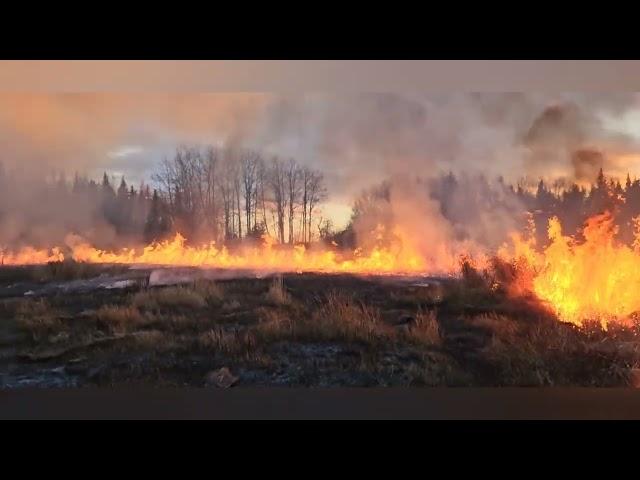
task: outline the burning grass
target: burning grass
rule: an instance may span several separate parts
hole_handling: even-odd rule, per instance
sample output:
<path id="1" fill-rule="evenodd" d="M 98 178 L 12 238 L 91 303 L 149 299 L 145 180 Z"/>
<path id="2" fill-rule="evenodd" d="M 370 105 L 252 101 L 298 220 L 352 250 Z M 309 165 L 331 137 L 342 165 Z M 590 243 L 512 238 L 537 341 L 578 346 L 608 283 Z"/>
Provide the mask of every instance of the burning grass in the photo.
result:
<path id="1" fill-rule="evenodd" d="M 462 254 L 461 270 L 464 286 L 449 296 L 449 303 L 461 309 L 473 306 L 479 309 L 491 307 L 497 295 L 522 298 L 534 296 L 561 320 L 579 325 L 585 320 L 596 319 L 604 325 L 612 321 L 628 318 L 640 310 L 640 301 L 636 292 L 640 287 L 640 222 L 636 221 L 636 238 L 632 246 L 619 241 L 617 235 L 619 228 L 612 213 L 605 212 L 588 217 L 583 228 L 573 238 L 563 234 L 561 221 L 554 217 L 548 223 L 549 245 L 537 246 L 533 226 L 520 232 L 511 232 L 510 239 L 496 254 L 472 243 L 435 246 L 431 256 L 425 256 L 416 238 L 397 226 L 391 229 L 384 225 L 377 225 L 372 232 L 377 240 L 370 245 L 348 252 L 325 246 L 307 250 L 303 245 L 275 248 L 273 240 L 265 236 L 261 244 L 247 244 L 231 249 L 213 244 L 194 246 L 178 233 L 174 239 L 152 244 L 141 250 L 102 251 L 75 237 L 68 242 L 71 255 L 65 258 L 60 249 L 41 251 L 28 247 L 16 256 L 9 252 L 5 254 L 7 264 L 32 263 L 45 265 L 34 270 L 42 280 L 83 278 L 94 273 L 97 264 L 127 265 L 132 263 L 250 269 L 276 271 L 375 274 L 459 274 L 458 260 Z M 167 290 L 157 295 L 141 296 L 139 301 L 151 308 L 204 308 L 205 304 L 224 301 L 221 292 L 190 288 L 183 290 Z M 266 293 L 266 299 L 274 306 L 290 304 L 292 298 L 281 277 L 276 277 Z M 428 292 L 422 302 L 434 305 L 442 301 L 444 294 L 436 290 Z M 398 301 L 404 302 L 407 296 L 400 294 Z"/>

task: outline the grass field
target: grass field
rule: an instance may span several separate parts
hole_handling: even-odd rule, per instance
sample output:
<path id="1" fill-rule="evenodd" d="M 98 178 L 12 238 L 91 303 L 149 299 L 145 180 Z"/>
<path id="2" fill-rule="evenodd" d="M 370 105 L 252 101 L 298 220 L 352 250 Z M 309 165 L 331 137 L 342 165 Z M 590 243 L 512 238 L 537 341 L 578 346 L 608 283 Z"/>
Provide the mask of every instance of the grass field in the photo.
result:
<path id="1" fill-rule="evenodd" d="M 416 284 L 342 275 L 296 274 L 257 279 L 199 280 L 184 285 L 155 287 L 138 284 L 122 289 L 98 289 L 89 292 L 52 294 L 42 296 L 4 295 L 0 301 L 0 388 L 75 386 L 155 385 L 160 386 L 520 386 L 635 386 L 640 359 L 639 326 L 610 326 L 606 332 L 596 322 L 580 328 L 559 321 L 533 299 L 513 299 L 472 278 Z M 0 268 L 0 294 L 23 281 L 39 285 L 125 271 L 91 266 L 43 267 Z"/>

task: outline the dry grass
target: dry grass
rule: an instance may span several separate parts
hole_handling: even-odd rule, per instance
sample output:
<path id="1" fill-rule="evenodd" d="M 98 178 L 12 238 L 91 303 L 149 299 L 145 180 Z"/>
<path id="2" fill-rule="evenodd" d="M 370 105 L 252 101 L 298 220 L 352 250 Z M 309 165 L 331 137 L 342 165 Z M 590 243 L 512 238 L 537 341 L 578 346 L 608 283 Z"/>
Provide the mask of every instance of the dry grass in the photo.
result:
<path id="1" fill-rule="evenodd" d="M 326 296 L 312 313 L 305 311 L 289 311 L 285 312 L 271 309 L 262 309 L 261 314 L 262 320 L 255 331 L 261 340 L 268 341 L 290 339 L 290 340 L 317 341 L 373 342 L 390 333 L 391 329 L 387 328 L 382 322 L 379 310 L 356 300 L 351 296 L 336 292 L 330 292 Z"/>
<path id="2" fill-rule="evenodd" d="M 481 328 L 489 332 L 492 336 L 504 339 L 514 339 L 520 330 L 519 324 L 511 318 L 494 312 L 475 316 L 469 319 L 470 324 Z"/>
<path id="3" fill-rule="evenodd" d="M 266 295 L 267 300 L 271 303 L 277 305 L 289 305 L 291 302 L 291 298 L 286 289 L 282 276 L 276 276 L 273 280 Z"/>
<path id="4" fill-rule="evenodd" d="M 29 332 L 34 341 L 45 339 L 52 335 L 60 332 L 63 328 L 63 324 L 59 317 L 59 313 L 44 299 L 23 299 L 16 303 L 14 313 L 16 321 L 19 327 Z"/>
<path id="5" fill-rule="evenodd" d="M 370 340 L 378 337 L 385 333 L 381 318 L 380 311 L 376 308 L 355 300 L 354 297 L 333 291 L 326 296 L 326 300 L 314 314 L 310 325 L 312 331 L 317 327 L 328 335 L 348 339 Z"/>
<path id="6" fill-rule="evenodd" d="M 45 265 L 39 265 L 34 267 L 31 273 L 33 280 L 44 282 L 59 281 L 66 281 L 91 278 L 105 273 L 114 274 L 125 272 L 128 268 L 127 266 L 106 266 L 83 262 L 78 262 L 71 259 L 65 259 L 64 261 L 58 262 L 50 262 Z"/>
<path id="7" fill-rule="evenodd" d="M 437 312 L 434 310 L 430 310 L 425 312 L 419 310 L 415 318 L 415 322 L 406 333 L 406 337 L 417 342 L 418 344 L 433 346 L 440 346 L 443 340 L 441 334 L 439 325 L 437 319 Z"/>
<path id="8" fill-rule="evenodd" d="M 218 304 L 224 300 L 224 291 L 222 287 L 219 283 L 213 281 L 203 280 L 196 280 L 194 283 L 192 288 L 197 292 L 204 298 L 207 303 L 214 304 Z"/>
<path id="9" fill-rule="evenodd" d="M 184 375 L 190 383 L 196 360 L 245 368 L 261 382 L 277 381 L 310 384 L 340 384 L 352 382 L 386 385 L 407 385 L 618 386 L 637 381 L 640 362 L 640 321 L 626 325 L 609 324 L 606 330 L 597 322 L 586 323 L 580 328 L 560 322 L 547 315 L 506 302 L 504 293 L 491 291 L 468 271 L 468 280 L 448 283 L 435 293 L 425 287 L 413 289 L 342 283 L 323 277 L 279 277 L 267 280 L 199 281 L 187 285 L 144 289 L 136 294 L 112 291 L 77 295 L 1 300 L 0 317 L 10 320 L 1 326 L 14 337 L 16 324 L 48 350 L 78 343 L 85 336 L 101 345 L 98 355 L 91 357 L 94 346 L 84 346 L 82 355 L 103 363 L 103 353 L 112 349 L 114 354 L 148 363 L 145 372 L 167 369 L 169 377 Z M 400 315 L 411 316 L 411 322 L 394 322 Z M 128 350 L 145 353 L 136 357 L 126 357 Z M 114 336 L 117 341 L 97 341 Z M 441 294 L 445 298 L 435 310 Z"/>
<path id="10" fill-rule="evenodd" d="M 635 361 L 639 360 L 639 353 L 636 348 L 626 349 L 624 343 L 615 341 L 611 338 L 600 339 L 588 330 L 555 321 L 541 322 L 523 326 L 515 330 L 505 327 L 507 320 L 500 320 L 494 328 L 494 334 L 483 350 L 483 356 L 493 366 L 499 385 L 529 386 L 552 386 L 556 385 L 577 386 L 612 386 L 624 384 Z"/>
<path id="11" fill-rule="evenodd" d="M 105 326 L 113 333 L 123 333 L 127 331 L 132 331 L 143 326 L 147 325 L 153 321 L 152 315 L 141 313 L 136 307 L 132 306 L 104 305 L 95 312 L 95 317 L 99 325 Z"/>
<path id="12" fill-rule="evenodd" d="M 295 337 L 294 321 L 289 312 L 285 312 L 278 310 L 262 308 L 258 313 L 262 319 L 255 329 L 256 335 L 260 341 L 265 342 L 277 341 Z"/>
<path id="13" fill-rule="evenodd" d="M 174 309 L 201 309 L 207 307 L 207 302 L 205 296 L 201 293 L 193 288 L 181 286 L 169 287 L 157 289 L 151 289 L 138 292 L 133 297 L 131 304 L 135 307 L 147 310 Z"/>
<path id="14" fill-rule="evenodd" d="M 215 328 L 199 335 L 198 340 L 199 346 L 208 350 L 212 350 L 218 353 L 233 355 L 246 355 L 255 349 L 256 345 L 255 337 L 251 334 L 246 332 L 230 331 L 226 331 L 220 328 Z"/>

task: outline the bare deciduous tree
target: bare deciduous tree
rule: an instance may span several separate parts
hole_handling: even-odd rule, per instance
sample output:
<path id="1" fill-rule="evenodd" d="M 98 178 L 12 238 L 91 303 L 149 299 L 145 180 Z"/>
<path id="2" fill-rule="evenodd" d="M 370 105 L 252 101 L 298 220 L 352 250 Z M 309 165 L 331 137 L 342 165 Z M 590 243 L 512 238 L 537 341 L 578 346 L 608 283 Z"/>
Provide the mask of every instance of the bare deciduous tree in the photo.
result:
<path id="1" fill-rule="evenodd" d="M 287 162 L 285 175 L 286 175 L 287 198 L 288 214 L 288 225 L 289 229 L 288 234 L 288 238 L 289 244 L 293 244 L 295 239 L 294 234 L 294 220 L 296 211 L 298 206 L 301 189 L 300 179 L 301 175 L 301 169 L 294 159 L 291 159 Z"/>

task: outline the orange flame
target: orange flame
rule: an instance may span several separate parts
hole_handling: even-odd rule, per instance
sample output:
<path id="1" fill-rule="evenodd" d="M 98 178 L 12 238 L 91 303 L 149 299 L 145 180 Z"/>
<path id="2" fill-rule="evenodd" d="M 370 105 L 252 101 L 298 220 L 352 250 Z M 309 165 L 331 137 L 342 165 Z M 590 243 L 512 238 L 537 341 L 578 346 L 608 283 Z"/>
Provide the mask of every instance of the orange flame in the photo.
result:
<path id="1" fill-rule="evenodd" d="M 617 228 L 610 212 L 588 218 L 583 231 L 584 241 L 563 235 L 560 221 L 554 217 L 548 224 L 549 245 L 540 252 L 535 245 L 533 221 L 525 232 L 511 234 L 511 244 L 498 250 L 498 257 L 515 265 L 523 274 L 520 283 L 512 287 L 511 292 L 531 291 L 550 306 L 560 319 L 580 325 L 586 320 L 599 320 L 605 328 L 610 320 L 626 320 L 640 309 L 640 217 L 634 219 L 636 239 L 632 247 L 616 242 Z M 428 246 L 426 254 L 419 238 L 394 229 L 395 242 L 377 246 L 365 252 L 360 248 L 345 254 L 334 245 L 318 249 L 308 249 L 301 245 L 290 248 L 278 248 L 272 238 L 265 236 L 261 245 L 231 251 L 214 243 L 198 246 L 187 245 L 185 238 L 177 233 L 172 240 L 157 242 L 140 249 L 124 249 L 116 252 L 97 249 L 78 236 L 69 234 L 66 242 L 71 258 L 78 261 L 94 263 L 193 266 L 216 268 L 241 268 L 274 271 L 379 274 L 459 274 L 460 257 L 471 251 L 475 252 L 475 267 L 482 268 L 489 264 L 487 255 L 467 244 L 453 245 L 440 244 Z M 0 265 L 35 264 L 64 260 L 65 256 L 60 248 L 42 250 L 27 247 L 15 252 L 0 250 Z M 381 240 L 383 228 L 378 226 L 374 234 Z"/>
<path id="2" fill-rule="evenodd" d="M 335 246 L 318 249 L 308 249 L 302 245 L 297 245 L 292 248 L 277 248 L 273 239 L 265 235 L 260 246 L 244 247 L 232 252 L 224 246 L 218 246 L 214 242 L 196 247 L 187 245 L 184 237 L 179 233 L 171 240 L 153 243 L 141 249 L 126 248 L 116 252 L 97 249 L 77 235 L 68 235 L 66 241 L 72 259 L 83 262 L 113 264 L 196 266 L 215 268 L 241 268 L 276 271 L 355 273 L 377 274 L 442 273 L 454 273 L 458 266 L 458 256 L 441 245 L 437 250 L 437 255 L 430 257 L 423 256 L 412 240 L 398 229 L 393 233 L 397 241 L 391 245 L 377 246 L 365 253 L 359 248 L 348 254 L 339 251 Z M 18 264 L 37 264 L 65 259 L 59 248 L 50 251 L 28 248 L 13 254 L 0 252 L 0 263 L 5 265 Z M 378 227 L 375 234 L 381 238 L 382 227 Z"/>
<path id="3" fill-rule="evenodd" d="M 58 247 L 49 250 L 43 249 L 36 249 L 29 246 L 22 248 L 16 252 L 10 252 L 0 248 L 0 265 L 29 265 L 60 261 L 64 260 L 64 256 Z"/>
<path id="4" fill-rule="evenodd" d="M 618 230 L 610 213 L 606 212 L 588 219 L 583 230 L 584 241 L 563 235 L 560 221 L 555 217 L 549 221 L 548 234 L 551 243 L 541 254 L 534 251 L 534 242 L 515 235 L 513 239 L 516 255 L 524 259 L 535 272 L 532 281 L 533 292 L 542 300 L 548 303 L 558 316 L 563 320 L 580 325 L 586 320 L 597 320 L 605 327 L 611 320 L 624 321 L 640 309 L 640 236 L 636 233 L 636 241 L 633 248 L 616 242 L 615 237 Z M 636 219 L 636 227 L 640 224 Z"/>

